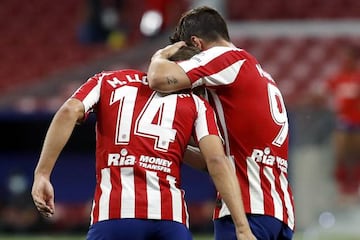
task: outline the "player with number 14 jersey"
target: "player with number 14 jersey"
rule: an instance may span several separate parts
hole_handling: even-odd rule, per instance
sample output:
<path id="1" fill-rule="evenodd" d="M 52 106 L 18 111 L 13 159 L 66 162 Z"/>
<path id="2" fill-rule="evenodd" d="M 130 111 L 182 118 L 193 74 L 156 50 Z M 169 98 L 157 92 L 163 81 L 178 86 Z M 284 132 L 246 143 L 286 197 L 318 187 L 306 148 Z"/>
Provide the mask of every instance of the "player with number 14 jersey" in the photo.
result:
<path id="1" fill-rule="evenodd" d="M 104 220 L 128 218 L 147 219 L 170 220 L 188 225 L 188 215 L 184 198 L 184 194 L 180 187 L 180 169 L 182 162 L 182 157 L 191 136 L 192 135 L 196 141 L 209 134 L 219 135 L 214 112 L 208 103 L 199 97 L 189 92 L 166 95 L 151 90 L 148 85 L 145 73 L 133 70 L 122 70 L 124 71 L 103 72 L 91 78 L 74 93 L 73 97 L 83 102 L 86 112 L 93 110 L 97 112 L 97 121 L 96 132 L 97 136 L 96 157 L 96 190 L 94 196 L 91 224 Z"/>

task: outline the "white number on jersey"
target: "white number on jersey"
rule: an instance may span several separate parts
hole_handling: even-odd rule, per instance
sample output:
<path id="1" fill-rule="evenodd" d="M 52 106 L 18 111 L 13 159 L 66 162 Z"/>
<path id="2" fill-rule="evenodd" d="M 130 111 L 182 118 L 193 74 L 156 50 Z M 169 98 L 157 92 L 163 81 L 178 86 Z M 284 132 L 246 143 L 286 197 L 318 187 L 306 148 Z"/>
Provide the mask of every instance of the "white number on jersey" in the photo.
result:
<path id="1" fill-rule="evenodd" d="M 155 93 L 153 93 L 137 118 L 135 125 L 134 134 L 150 138 L 155 139 L 154 149 L 161 151 L 167 151 L 169 147 L 169 144 L 175 140 L 176 130 L 172 129 L 176 106 L 177 99 L 177 95 L 170 95 L 165 97 L 161 97 Z M 128 144 L 130 140 L 131 126 L 136 100 L 138 88 L 130 86 L 125 86 L 115 90 L 110 101 L 110 105 L 118 101 L 120 101 L 118 113 L 115 140 L 115 144 Z"/>
<path id="2" fill-rule="evenodd" d="M 285 106 L 280 90 L 274 85 L 270 83 L 268 83 L 268 91 L 270 111 L 273 119 L 276 124 L 280 126 L 281 126 L 281 128 L 278 134 L 275 138 L 272 143 L 273 144 L 277 146 L 281 146 L 284 142 L 285 141 L 288 134 L 288 130 L 289 126 L 288 121 L 287 114 Z"/>
<path id="3" fill-rule="evenodd" d="M 281 146 L 284 142 L 285 141 L 288 134 L 288 120 L 285 105 L 280 91 L 277 87 L 272 84 L 268 83 L 268 93 L 270 106 L 270 110 L 272 117 L 274 121 L 277 125 L 281 126 L 281 128 L 278 134 L 275 138 L 272 143 L 273 144 L 277 146 Z M 259 64 L 257 64 L 256 67 L 258 71 L 261 76 L 266 78 L 270 81 L 274 83 L 276 82 L 273 79 L 270 74 L 263 70 Z"/>

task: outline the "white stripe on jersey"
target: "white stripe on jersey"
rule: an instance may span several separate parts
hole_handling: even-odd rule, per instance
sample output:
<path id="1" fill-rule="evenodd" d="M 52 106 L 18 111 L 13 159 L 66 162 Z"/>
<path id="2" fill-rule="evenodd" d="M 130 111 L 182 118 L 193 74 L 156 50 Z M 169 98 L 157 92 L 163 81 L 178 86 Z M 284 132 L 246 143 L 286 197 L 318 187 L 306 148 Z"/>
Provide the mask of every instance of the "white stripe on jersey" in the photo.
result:
<path id="1" fill-rule="evenodd" d="M 185 61 L 181 61 L 177 63 L 187 72 L 192 69 L 193 69 L 193 66 L 203 66 L 207 64 L 211 61 L 223 54 L 229 51 L 235 51 L 233 50 L 242 51 L 242 50 L 237 48 L 223 47 L 217 46 L 219 47 L 213 47 L 194 56 L 190 59 Z M 202 57 L 199 58 L 197 57 L 198 55 Z"/>
<path id="2" fill-rule="evenodd" d="M 219 122 L 223 131 L 222 133 L 223 135 L 225 146 L 225 151 L 226 155 L 231 162 L 235 172 L 235 163 L 234 159 L 230 154 L 229 138 L 228 135 L 227 128 L 224 115 L 223 107 L 219 98 L 215 91 L 208 88 L 206 92 L 209 92 L 215 105 L 216 111 L 218 114 Z M 221 208 L 219 214 L 220 217 L 230 215 L 230 212 L 225 203 L 222 199 L 222 203 Z"/>
<path id="3" fill-rule="evenodd" d="M 230 151 L 229 140 L 226 123 L 225 120 L 223 108 L 220 100 L 218 96 L 215 92 L 214 90 L 208 89 L 207 89 L 211 96 L 215 104 L 216 111 L 218 114 L 219 121 L 221 125 L 222 132 L 225 144 L 225 151 L 227 156 L 230 156 Z"/>
<path id="4" fill-rule="evenodd" d="M 288 224 L 291 229 L 293 229 L 295 225 L 294 211 L 293 207 L 291 203 L 292 203 L 288 190 L 288 181 L 283 173 L 281 172 L 280 176 L 280 180 L 281 188 L 284 193 L 284 197 L 286 209 L 287 209 L 288 217 Z"/>
<path id="5" fill-rule="evenodd" d="M 99 214 L 98 221 L 107 220 L 109 217 L 109 211 L 110 203 L 109 205 L 110 199 L 110 195 L 112 187 L 110 177 L 110 170 L 109 168 L 105 168 L 101 170 L 101 181 L 100 183 L 101 195 L 99 199 Z"/>
<path id="6" fill-rule="evenodd" d="M 219 212 L 219 216 L 221 217 L 225 216 L 230 215 L 230 212 L 225 203 L 223 199 L 221 199 L 222 204 L 221 207 L 220 211 Z"/>
<path id="7" fill-rule="evenodd" d="M 170 190 L 172 198 L 173 216 L 173 220 L 178 222 L 182 222 L 182 215 L 183 217 L 182 210 L 182 195 L 180 189 L 179 189 L 175 186 L 176 182 L 176 181 L 175 177 L 169 175 L 166 177 L 168 182 L 169 182 Z"/>
<path id="8" fill-rule="evenodd" d="M 120 169 L 121 189 L 122 189 L 121 194 L 121 210 L 120 217 L 123 218 L 134 218 L 135 216 L 135 194 L 134 171 L 133 167 L 124 167 Z"/>
<path id="9" fill-rule="evenodd" d="M 255 214 L 264 214 L 264 199 L 263 192 L 261 187 L 260 172 L 260 167 L 255 161 L 255 160 L 250 157 L 247 157 L 247 173 L 249 181 L 249 188 L 250 204 L 251 212 Z"/>
<path id="10" fill-rule="evenodd" d="M 83 102 L 85 108 L 85 112 L 87 112 L 99 101 L 100 97 L 100 90 L 103 76 L 98 81 L 96 86 L 89 92 L 83 100 L 82 102 Z"/>
<path id="11" fill-rule="evenodd" d="M 244 59 L 238 61 L 217 73 L 194 81 L 192 85 L 194 87 L 202 85 L 205 79 L 205 85 L 209 86 L 216 85 L 226 85 L 234 82 L 242 65 L 246 60 Z M 243 51 L 242 49 L 226 47 L 214 47 L 200 53 L 201 58 L 197 58 L 196 55 L 192 58 L 186 61 L 178 62 L 178 64 L 186 73 L 193 69 L 207 64 L 215 59 L 221 55 L 229 51 Z"/>
<path id="12" fill-rule="evenodd" d="M 209 76 L 204 77 L 206 86 L 212 86 L 225 85 L 233 83 L 236 79 L 240 70 L 241 67 L 246 60 L 245 59 L 237 61 L 228 67 L 216 73 Z"/>
<path id="13" fill-rule="evenodd" d="M 150 171 L 146 171 L 147 192 L 148 206 L 148 218 L 153 219 L 161 219 L 161 194 L 160 190 L 159 179 L 156 172 Z"/>
<path id="14" fill-rule="evenodd" d="M 283 216 L 283 212 L 282 201 L 279 194 L 278 193 L 275 188 L 275 177 L 273 173 L 273 168 L 269 167 L 265 166 L 267 167 L 264 167 L 264 174 L 268 180 L 271 186 L 271 195 L 273 199 L 274 203 L 274 216 L 280 220 L 284 221 Z"/>
<path id="15" fill-rule="evenodd" d="M 197 119 L 194 124 L 195 126 L 195 131 L 197 139 L 198 142 L 199 140 L 205 136 L 209 135 L 209 131 L 206 124 L 199 124 L 199 122 L 203 123 L 207 122 L 206 117 L 206 110 L 207 110 L 204 102 L 199 97 L 194 94 L 192 94 L 198 115 L 197 113 Z"/>
<path id="16" fill-rule="evenodd" d="M 91 211 L 90 220 L 90 224 L 91 226 L 94 222 L 94 214 L 95 202 L 93 199 L 92 204 Z"/>

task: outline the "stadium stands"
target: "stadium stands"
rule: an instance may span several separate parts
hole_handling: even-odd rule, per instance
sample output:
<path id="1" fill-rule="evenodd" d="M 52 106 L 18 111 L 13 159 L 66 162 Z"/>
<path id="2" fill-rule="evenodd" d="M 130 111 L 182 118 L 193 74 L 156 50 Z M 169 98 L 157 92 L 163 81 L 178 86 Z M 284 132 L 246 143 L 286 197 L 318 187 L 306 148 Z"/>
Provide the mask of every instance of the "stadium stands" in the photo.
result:
<path id="1" fill-rule="evenodd" d="M 26 84 L 32 83 L 50 72 L 58 71 L 75 64 L 87 60 L 93 59 L 100 55 L 104 54 L 106 50 L 103 46 L 99 47 L 93 47 L 91 51 L 84 46 L 80 46 L 76 38 L 76 29 L 81 22 L 80 15 L 84 4 L 80 1 L 62 1 L 55 4 L 51 1 L 41 0 L 30 2 L 25 2 L 21 4 L 15 1 L 6 0 L 2 2 L 0 17 L 0 27 L 5 34 L 0 38 L 0 47 L 3 57 L 0 66 L 1 92 Z"/>
<path id="2" fill-rule="evenodd" d="M 70 67 L 79 65 L 109 54 L 112 50 L 107 45 L 102 43 L 89 45 L 81 44 L 79 40 L 80 29 L 85 20 L 86 8 L 86 1 L 73 1 L 69 0 L 55 1 L 38 0 L 19 4 L 17 1 L 3 0 L 1 4 L 0 13 L 0 28 L 3 33 L 0 39 L 0 49 L 2 56 L 0 63 L 0 92 L 5 93 L 11 90 L 38 83 L 42 78 L 47 76 L 52 73 L 60 72 Z"/>
<path id="3" fill-rule="evenodd" d="M 270 1 L 254 0 L 246 0 L 242 1 L 234 0 L 227 0 L 227 10 L 228 18 L 232 20 L 257 20 L 261 19 L 272 20 L 283 20 L 306 19 L 332 19 L 359 18 L 360 1 L 355 0 L 331 0 L 327 1 L 319 0 L 294 0 L 290 1 L 286 0 L 274 0 Z"/>

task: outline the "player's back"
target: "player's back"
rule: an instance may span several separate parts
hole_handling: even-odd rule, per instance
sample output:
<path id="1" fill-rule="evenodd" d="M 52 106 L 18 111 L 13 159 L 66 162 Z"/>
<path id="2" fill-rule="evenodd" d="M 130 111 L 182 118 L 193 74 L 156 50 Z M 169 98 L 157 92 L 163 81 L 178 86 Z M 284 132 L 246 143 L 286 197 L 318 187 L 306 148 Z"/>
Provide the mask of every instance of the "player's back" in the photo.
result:
<path id="1" fill-rule="evenodd" d="M 180 168 L 184 151 L 193 132 L 197 137 L 201 137 L 217 130 L 213 113 L 209 112 L 213 122 L 212 129 L 207 129 L 207 121 L 195 121 L 200 113 L 205 114 L 209 109 L 203 100 L 189 92 L 187 93 L 163 95 L 154 91 L 149 88 L 145 73 L 133 70 L 121 70 L 123 71 L 104 72 L 91 78 L 79 91 L 78 96 L 83 89 L 87 97 L 97 99 L 95 108 L 97 117 L 97 139 L 96 160 L 97 184 L 94 201 L 93 216 L 92 222 L 116 218 L 127 218 L 160 219 L 171 220 L 187 224 L 188 219 L 183 193 L 180 187 Z M 86 100 L 86 96 L 81 98 Z"/>
<path id="2" fill-rule="evenodd" d="M 225 143 L 225 152 L 233 158 L 242 192 L 245 210 L 249 213 L 272 215 L 285 222 L 293 229 L 294 223 L 292 193 L 287 180 L 289 125 L 285 105 L 281 94 L 275 82 L 269 74 L 263 70 L 255 58 L 243 49 L 218 46 L 204 51 L 189 60 L 178 63 L 186 73 L 191 82 L 193 87 L 204 84 L 209 91 L 209 100 L 217 113 L 220 126 Z M 229 215 L 229 211 L 224 207 L 215 212 L 215 217 Z"/>
<path id="3" fill-rule="evenodd" d="M 256 59 L 244 50 L 236 50 L 227 56 L 229 58 L 238 59 L 241 65 L 233 83 L 227 85 L 214 87 L 210 90 L 213 103 L 216 108 L 222 127 L 224 137 L 228 147 L 227 152 L 234 157 L 241 186 L 243 190 L 244 206 L 248 212 L 275 216 L 293 227 L 293 206 L 291 190 L 287 181 L 289 128 L 286 108 L 281 93 L 272 77 L 264 71 Z"/>
<path id="4" fill-rule="evenodd" d="M 173 161 L 177 161 L 181 159 L 181 155 L 189 140 L 197 114 L 196 106 L 193 95 L 190 92 L 182 94 L 170 94 L 164 95 L 151 90 L 148 85 L 145 73 L 132 70 L 122 70 L 110 74 L 103 78 L 101 88 L 101 98 L 100 103 L 97 108 L 97 117 L 98 142 L 101 148 L 107 151 L 118 151 L 123 148 L 127 148 L 127 152 L 140 157 L 139 153 L 150 155 L 155 155 Z M 103 156 L 100 158 L 107 158 L 107 156 Z"/>

